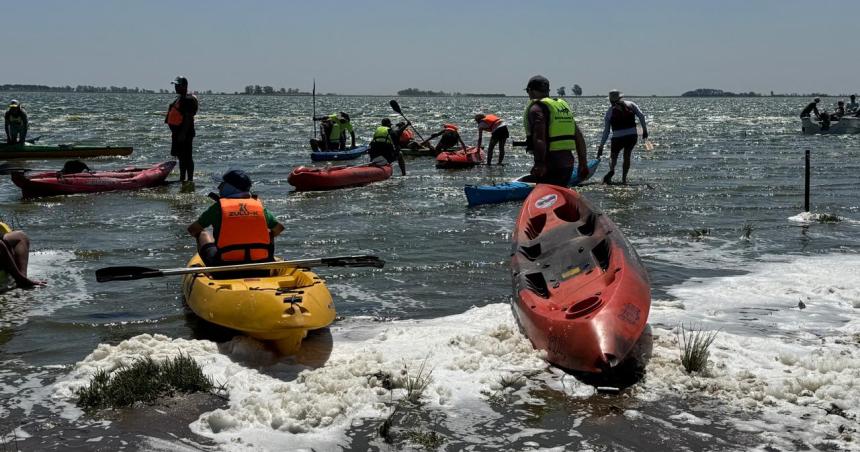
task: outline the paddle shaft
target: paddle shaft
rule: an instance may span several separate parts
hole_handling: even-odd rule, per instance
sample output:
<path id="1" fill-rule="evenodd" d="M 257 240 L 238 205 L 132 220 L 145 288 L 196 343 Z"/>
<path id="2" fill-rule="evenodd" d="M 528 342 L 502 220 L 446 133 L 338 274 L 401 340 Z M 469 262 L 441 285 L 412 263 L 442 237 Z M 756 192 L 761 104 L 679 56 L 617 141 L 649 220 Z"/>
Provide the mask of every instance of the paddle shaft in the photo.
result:
<path id="1" fill-rule="evenodd" d="M 425 143 L 430 140 L 425 140 L 418 130 L 414 126 L 411 122 L 402 112 L 400 108 L 398 103 L 393 99 L 390 103 L 395 112 L 397 112 L 402 117 L 403 117 L 416 133 L 423 143 Z"/>
<path id="2" fill-rule="evenodd" d="M 133 280 L 158 277 L 202 273 L 208 273 L 278 268 L 285 267 L 295 267 L 334 266 L 357 267 L 371 266 L 379 268 L 384 267 L 384 261 L 375 256 L 343 256 L 339 257 L 302 259 L 286 261 L 278 261 L 259 263 L 228 265 L 213 267 L 188 267 L 169 269 L 158 269 L 143 267 L 108 267 L 96 270 L 96 277 L 98 282 L 105 282 L 119 280 Z"/>

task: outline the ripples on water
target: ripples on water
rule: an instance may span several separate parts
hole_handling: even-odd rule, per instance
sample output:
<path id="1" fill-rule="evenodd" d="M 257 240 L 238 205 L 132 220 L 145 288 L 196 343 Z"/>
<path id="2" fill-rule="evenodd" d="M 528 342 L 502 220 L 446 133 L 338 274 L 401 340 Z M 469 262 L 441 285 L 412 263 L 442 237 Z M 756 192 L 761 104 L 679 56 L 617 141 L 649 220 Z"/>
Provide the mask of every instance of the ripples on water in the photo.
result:
<path id="1" fill-rule="evenodd" d="M 373 253 L 389 261 L 385 269 L 319 269 L 335 296 L 339 315 L 363 325 L 363 318 L 440 319 L 461 314 L 473 306 L 488 306 L 482 315 L 504 325 L 510 322 L 506 306 L 511 293 L 508 265 L 510 233 L 518 205 L 508 204 L 467 209 L 462 185 L 506 180 L 528 172 L 531 158 L 518 149 L 507 151 L 505 166 L 456 171 L 435 170 L 432 159 L 407 159 L 408 175 L 366 187 L 319 193 L 292 193 L 286 178 L 292 167 L 309 163 L 307 141 L 311 133 L 311 98 L 201 96 L 195 150 L 198 182 L 194 193 L 182 193 L 177 184 L 145 191 L 24 201 L 8 179 L 0 183 L 0 216 L 25 228 L 34 244 L 32 276 L 51 280 L 47 289 L 0 294 L 0 358 L 5 364 L 0 379 L 3 394 L 15 394 L 22 381 L 30 379 L 49 386 L 101 343 L 116 344 L 144 333 L 159 333 L 171 338 L 198 338 L 184 312 L 176 280 L 153 280 L 99 285 L 92 276 L 96 268 L 111 265 L 182 266 L 193 253 L 193 242 L 184 230 L 210 202 L 205 195 L 214 188 L 209 175 L 242 166 L 255 180 L 255 189 L 288 229 L 276 242 L 280 253 L 289 257 Z M 815 279 L 793 288 L 796 280 L 768 272 L 795 260 L 818 269 L 823 286 L 836 285 L 835 305 L 857 298 L 856 277 L 839 285 L 835 277 L 859 246 L 857 221 L 805 224 L 787 220 L 802 209 L 803 149 L 812 149 L 813 211 L 858 221 L 858 136 L 801 136 L 796 115 L 804 99 L 722 99 L 634 98 L 649 118 L 653 153 L 637 148 L 628 187 L 589 184 L 580 190 L 623 229 L 648 265 L 654 286 L 655 308 L 650 321 L 657 328 L 672 328 L 680 321 L 700 321 L 731 332 L 723 346 L 751 347 L 765 355 L 776 324 L 795 322 L 801 337 L 837 331 L 846 321 L 856 325 L 853 305 L 836 313 L 822 310 L 825 322 L 807 326 L 792 308 L 790 290 L 815 298 Z M 169 157 L 169 134 L 162 120 L 171 96 L 30 94 L 16 94 L 31 115 L 31 137 L 42 135 L 42 143 L 132 144 L 136 149 L 132 157 L 89 162 L 96 167 L 160 161 Z M 513 137 L 523 136 L 519 128 L 525 98 L 402 98 L 399 104 L 425 137 L 445 122 L 460 123 L 467 143 L 476 140 L 472 116 L 479 111 L 494 112 L 510 122 Z M 321 97 L 316 112 L 349 111 L 360 142 L 367 141 L 381 117 L 397 118 L 382 97 Z M 590 98 L 571 101 L 593 156 L 601 131 L 606 100 Z M 46 394 L 33 388 L 6 399 L 0 413 L 20 421 Z M 670 335 L 658 336 L 652 374 L 671 381 L 685 381 L 659 359 L 673 354 Z M 524 435 L 545 446 L 585 443 L 570 440 L 565 427 L 547 421 L 539 427 L 554 433 Z M 569 406 L 555 406 L 549 411 L 578 417 L 581 430 L 601 435 L 594 416 Z M 772 316 L 766 295 L 744 296 L 743 285 L 758 285 L 782 301 L 780 315 Z M 629 425 L 641 416 L 669 417 L 654 405 L 625 415 Z M 386 349 L 386 364 L 417 357 L 395 347 Z M 750 272 L 764 276 L 741 281 L 723 297 L 716 288 Z M 652 381 L 642 384 L 645 400 L 661 388 Z M 522 429 L 520 415 L 509 415 L 510 430 Z M 474 410 L 440 403 L 439 412 Z M 459 334 L 479 334 L 466 323 L 459 323 Z M 474 372 L 477 379 L 493 380 L 491 370 Z M 32 162 L 33 167 L 56 168 L 60 162 Z M 335 332 L 335 344 L 350 342 L 345 332 Z M 477 426 L 472 433 L 488 440 L 488 433 Z M 467 445 L 468 431 L 452 434 Z M 526 358 L 512 367 L 536 366 Z M 762 432 L 763 442 L 780 440 Z M 753 230 L 749 239 L 742 238 L 745 228 Z M 379 335 L 383 326 L 366 326 Z M 591 445 L 609 444 L 594 438 Z"/>

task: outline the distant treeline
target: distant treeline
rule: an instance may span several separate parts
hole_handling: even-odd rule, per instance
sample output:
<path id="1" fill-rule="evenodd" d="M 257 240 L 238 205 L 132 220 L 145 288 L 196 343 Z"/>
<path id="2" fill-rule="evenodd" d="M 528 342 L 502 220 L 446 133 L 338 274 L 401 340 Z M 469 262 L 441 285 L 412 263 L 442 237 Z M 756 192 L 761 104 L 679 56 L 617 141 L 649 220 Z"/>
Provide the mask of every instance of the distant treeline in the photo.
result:
<path id="1" fill-rule="evenodd" d="M 705 89 L 703 88 L 685 92 L 680 96 L 685 97 L 759 97 L 762 95 L 754 92 L 742 93 L 736 93 L 715 89 Z"/>
<path id="2" fill-rule="evenodd" d="M 401 90 L 397 92 L 397 96 L 437 96 L 441 97 L 448 96 L 481 97 L 505 97 L 505 94 L 491 93 L 464 93 L 458 92 L 450 93 L 441 91 L 423 90 L 412 88 L 406 88 L 408 89 Z"/>
<path id="3" fill-rule="evenodd" d="M 762 97 L 767 95 L 753 92 L 740 93 L 736 93 L 715 89 L 705 89 L 703 88 L 685 92 L 680 96 L 685 97 Z M 791 93 L 775 93 L 771 90 L 770 97 L 831 97 L 831 94 L 821 93 L 811 93 L 807 94 Z M 846 94 L 841 94 L 832 97 L 849 96 Z"/>
<path id="4" fill-rule="evenodd" d="M 64 86 L 55 87 L 43 85 L 15 84 L 5 84 L 0 86 L 0 91 L 19 92 L 70 92 L 93 93 L 156 93 L 156 91 L 138 88 L 120 87 L 116 86 L 104 87 L 85 85 L 78 85 L 74 87 L 68 85 Z M 167 93 L 167 90 L 161 90 L 158 92 Z"/>
<path id="5" fill-rule="evenodd" d="M 286 89 L 282 87 L 277 89 L 271 86 L 251 85 L 247 85 L 244 89 L 243 94 L 250 95 L 309 95 L 309 92 L 302 92 L 296 88 L 290 88 Z"/>

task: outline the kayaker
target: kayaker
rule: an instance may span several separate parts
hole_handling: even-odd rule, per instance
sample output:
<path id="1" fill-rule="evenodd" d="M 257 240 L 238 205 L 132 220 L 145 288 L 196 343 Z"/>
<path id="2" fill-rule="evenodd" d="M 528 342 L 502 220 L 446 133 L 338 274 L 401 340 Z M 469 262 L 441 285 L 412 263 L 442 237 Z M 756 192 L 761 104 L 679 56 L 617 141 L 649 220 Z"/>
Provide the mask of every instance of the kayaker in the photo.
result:
<path id="1" fill-rule="evenodd" d="M 399 144 L 401 149 L 412 146 L 413 142 L 417 147 L 417 143 L 414 142 L 414 132 L 408 129 L 409 125 L 407 122 L 400 121 L 392 128 L 393 132 L 397 135 L 397 140 Z"/>
<path id="2" fill-rule="evenodd" d="M 604 117 L 604 129 L 600 144 L 598 148 L 597 157 L 600 158 L 611 129 L 612 137 L 610 144 L 610 161 L 609 170 L 603 179 L 603 183 L 610 184 L 613 176 L 619 153 L 623 150 L 622 184 L 627 184 L 627 178 L 630 167 L 633 150 L 637 144 L 638 136 L 636 124 L 637 117 L 642 130 L 642 140 L 648 139 L 647 125 L 644 115 L 635 103 L 623 99 L 623 94 L 618 90 L 610 90 L 608 98 L 610 105 Z"/>
<path id="3" fill-rule="evenodd" d="M 169 106 L 165 119 L 171 131 L 171 155 L 177 158 L 179 164 L 180 182 L 193 182 L 194 163 L 192 156 L 192 143 L 195 136 L 194 118 L 198 111 L 198 101 L 195 95 L 188 95 L 188 79 L 183 76 L 178 76 L 172 83 L 178 96 Z"/>
<path id="4" fill-rule="evenodd" d="M 7 111 L 5 114 L 5 131 L 8 144 L 24 144 L 25 142 L 28 129 L 28 117 L 26 113 L 20 105 L 18 100 L 11 100 Z"/>
<path id="5" fill-rule="evenodd" d="M 583 180 L 588 177 L 586 146 L 581 128 L 577 126 L 571 109 L 568 103 L 562 99 L 553 99 L 549 97 L 550 83 L 544 76 L 536 75 L 528 81 L 526 89 L 530 100 L 523 119 L 527 140 L 526 148 L 534 154 L 534 164 L 526 181 L 552 184 L 564 187 L 568 186 L 578 159 L 578 175 Z M 573 151 L 578 155 L 574 159 Z"/>
<path id="6" fill-rule="evenodd" d="M 459 127 L 453 124 L 446 123 L 441 130 L 431 135 L 422 145 L 428 144 L 430 140 L 441 137 L 435 146 L 430 145 L 430 148 L 438 152 L 449 150 L 453 149 L 459 143 L 463 150 L 467 148 L 459 133 Z"/>
<path id="7" fill-rule="evenodd" d="M 803 109 L 800 114 L 800 118 L 808 118 L 811 116 L 811 112 L 815 114 L 816 119 L 820 120 L 821 116 L 818 110 L 817 106 L 821 99 L 817 97 Z"/>
<path id="8" fill-rule="evenodd" d="M 860 107 L 857 102 L 856 99 L 856 95 L 851 94 L 853 95 L 850 95 L 850 101 L 846 106 L 846 111 L 849 113 L 853 113 L 857 112 Z"/>
<path id="9" fill-rule="evenodd" d="M 17 287 L 27 289 L 39 286 L 44 286 L 45 282 L 32 280 L 27 275 L 30 241 L 27 235 L 22 231 L 13 231 L 3 234 L 0 240 L 0 269 L 6 272 L 15 282 Z"/>
<path id="10" fill-rule="evenodd" d="M 197 241 L 198 253 L 207 266 L 273 261 L 274 257 L 274 238 L 284 230 L 284 226 L 266 209 L 258 198 L 250 193 L 252 182 L 249 176 L 242 170 L 230 170 L 222 176 L 218 189 L 218 201 L 201 214 L 197 221 L 188 226 L 188 231 Z M 210 225 L 213 229 L 212 234 L 205 230 Z"/>
<path id="11" fill-rule="evenodd" d="M 841 100 L 837 102 L 837 107 L 836 105 L 835 112 L 831 115 L 831 119 L 837 121 L 842 117 L 845 116 L 846 110 L 844 101 Z"/>
<path id="12" fill-rule="evenodd" d="M 477 114 L 474 118 L 478 126 L 478 147 L 481 147 L 482 136 L 484 131 L 489 131 L 491 135 L 487 153 L 487 165 L 491 165 L 495 146 L 499 144 L 499 157 L 498 164 L 501 165 L 505 154 L 505 144 L 510 135 L 507 125 L 501 118 L 493 114 Z"/>
<path id="13" fill-rule="evenodd" d="M 405 162 L 401 153 L 400 148 L 398 132 L 392 129 L 390 119 L 385 118 L 381 120 L 381 124 L 375 131 L 371 141 L 368 153 L 372 163 L 381 166 L 393 163 L 396 159 L 400 168 L 402 177 L 406 175 L 406 171 Z"/>
<path id="14" fill-rule="evenodd" d="M 337 150 L 335 149 L 345 150 L 346 137 L 347 131 L 351 138 L 351 144 L 350 148 L 355 148 L 356 146 L 354 130 L 348 114 L 343 111 L 338 113 L 320 117 L 315 117 L 314 120 L 322 121 L 322 129 L 323 139 L 319 146 L 322 150 Z"/>

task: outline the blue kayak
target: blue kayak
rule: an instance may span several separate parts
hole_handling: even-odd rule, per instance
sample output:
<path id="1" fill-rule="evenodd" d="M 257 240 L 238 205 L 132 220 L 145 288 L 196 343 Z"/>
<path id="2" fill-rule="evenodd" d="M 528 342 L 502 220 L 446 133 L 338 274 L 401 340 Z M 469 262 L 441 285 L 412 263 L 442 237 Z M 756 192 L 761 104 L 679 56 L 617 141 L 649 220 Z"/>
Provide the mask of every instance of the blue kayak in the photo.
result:
<path id="1" fill-rule="evenodd" d="M 470 207 L 485 204 L 501 203 L 511 201 L 520 201 L 526 199 L 535 186 L 535 183 L 527 182 L 523 182 L 518 179 L 513 181 L 499 184 L 487 185 L 466 185 L 464 189 Z M 588 161 L 588 176 L 585 180 L 580 180 L 575 167 L 570 182 L 570 186 L 575 186 L 584 182 L 594 174 L 600 162 L 600 159 L 593 159 Z"/>
<path id="2" fill-rule="evenodd" d="M 341 151 L 317 151 L 311 152 L 311 161 L 328 161 L 349 160 L 357 158 L 368 151 L 369 147 L 370 146 L 365 145 L 361 146 L 358 146 L 354 148 Z"/>

